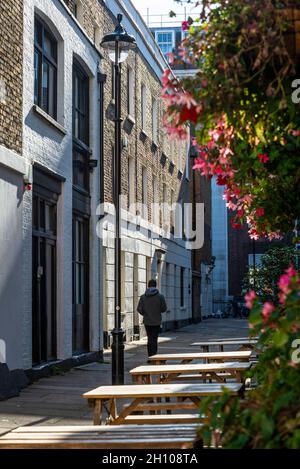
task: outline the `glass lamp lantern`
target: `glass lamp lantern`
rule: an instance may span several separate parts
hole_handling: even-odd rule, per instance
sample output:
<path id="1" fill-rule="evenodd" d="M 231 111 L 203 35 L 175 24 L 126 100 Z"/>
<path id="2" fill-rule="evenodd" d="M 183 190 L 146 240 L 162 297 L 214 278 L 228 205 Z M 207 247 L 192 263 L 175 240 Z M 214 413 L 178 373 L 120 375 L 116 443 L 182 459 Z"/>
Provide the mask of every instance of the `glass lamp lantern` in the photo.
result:
<path id="1" fill-rule="evenodd" d="M 115 64 L 119 64 L 123 62 L 127 59 L 129 51 L 136 48 L 136 42 L 134 37 L 128 34 L 121 24 L 122 19 L 122 15 L 118 13 L 117 18 L 118 23 L 114 32 L 105 35 L 101 42 L 101 46 L 108 51 L 109 59 Z"/>

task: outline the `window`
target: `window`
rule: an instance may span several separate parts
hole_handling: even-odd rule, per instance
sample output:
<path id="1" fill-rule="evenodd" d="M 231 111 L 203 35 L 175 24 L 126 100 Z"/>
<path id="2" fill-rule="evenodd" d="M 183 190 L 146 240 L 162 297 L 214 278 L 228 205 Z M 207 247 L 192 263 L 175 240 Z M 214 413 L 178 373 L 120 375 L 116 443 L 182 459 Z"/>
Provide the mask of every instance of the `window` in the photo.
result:
<path id="1" fill-rule="evenodd" d="M 157 177 L 155 176 L 153 176 L 153 189 L 152 187 L 153 193 L 153 200 L 152 217 L 152 221 L 155 226 L 159 225 L 159 203 L 158 190 L 158 186 Z"/>
<path id="2" fill-rule="evenodd" d="M 180 267 L 180 306 L 183 307 L 184 307 L 184 283 L 185 269 L 182 267 Z"/>
<path id="3" fill-rule="evenodd" d="M 128 66 L 127 75 L 127 88 L 128 94 L 127 111 L 130 116 L 134 117 L 135 113 L 134 108 L 134 77 L 133 70 L 129 67 Z"/>
<path id="4" fill-rule="evenodd" d="M 83 5 L 81 1 L 82 0 L 76 0 L 74 9 L 75 8 L 74 12 L 75 16 L 79 23 L 83 23 L 84 12 L 83 11 Z"/>
<path id="5" fill-rule="evenodd" d="M 156 31 L 156 40 L 163 54 L 168 61 L 169 61 L 169 57 L 167 55 L 168 53 L 172 53 L 174 46 L 174 35 L 173 31 Z"/>
<path id="6" fill-rule="evenodd" d="M 146 89 L 145 85 L 142 84 L 141 89 L 141 122 L 142 130 L 146 131 L 146 97 L 147 99 L 146 93 Z"/>
<path id="7" fill-rule="evenodd" d="M 175 204 L 175 194 L 174 190 L 171 190 L 171 229 L 174 230 L 175 216 L 175 207 L 173 207 L 173 204 Z"/>
<path id="8" fill-rule="evenodd" d="M 128 200 L 129 210 L 135 202 L 135 162 L 134 158 L 130 157 L 128 159 Z"/>
<path id="9" fill-rule="evenodd" d="M 89 192 L 89 108 L 89 79 L 81 67 L 77 62 L 74 62 L 73 67 L 73 184 Z"/>
<path id="10" fill-rule="evenodd" d="M 152 101 L 152 139 L 154 143 L 157 143 L 157 120 L 158 116 L 157 107 L 157 98 L 156 100 L 153 96 Z"/>
<path id="11" fill-rule="evenodd" d="M 34 47 L 34 102 L 37 105 L 53 118 L 56 119 L 57 115 L 57 42 L 55 38 L 43 21 L 36 17 L 35 20 Z"/>
<path id="12" fill-rule="evenodd" d="M 115 66 L 112 62 L 111 67 L 111 82 L 112 88 L 111 92 L 112 100 L 116 99 L 115 98 L 115 78 L 114 80 L 115 74 Z"/>
<path id="13" fill-rule="evenodd" d="M 169 212 L 168 197 L 168 193 L 166 184 L 163 184 L 163 198 L 162 217 L 162 226 L 163 230 L 168 231 L 169 229 L 169 217 L 170 213 Z"/>
<path id="14" fill-rule="evenodd" d="M 250 253 L 252 254 L 248 254 L 248 264 L 250 267 L 254 267 L 254 264 L 257 267 L 261 267 L 262 263 L 262 258 L 263 254 L 254 254 Z"/>
<path id="15" fill-rule="evenodd" d="M 142 170 L 142 203 L 143 205 L 142 210 L 142 214 L 143 218 L 147 220 L 148 219 L 148 215 L 147 196 L 147 188 L 148 190 L 147 181 L 147 168 L 144 167 Z"/>
<path id="16" fill-rule="evenodd" d="M 94 25 L 93 36 L 95 46 L 99 49 L 100 47 L 101 40 L 102 38 L 102 34 L 99 27 L 96 25 Z"/>

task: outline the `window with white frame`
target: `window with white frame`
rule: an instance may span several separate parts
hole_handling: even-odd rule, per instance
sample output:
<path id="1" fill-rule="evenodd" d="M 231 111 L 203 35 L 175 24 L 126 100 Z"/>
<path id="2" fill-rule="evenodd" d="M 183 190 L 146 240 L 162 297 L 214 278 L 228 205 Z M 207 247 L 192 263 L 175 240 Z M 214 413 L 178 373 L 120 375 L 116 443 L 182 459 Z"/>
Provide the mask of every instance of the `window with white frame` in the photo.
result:
<path id="1" fill-rule="evenodd" d="M 147 101 L 146 88 L 144 84 L 142 84 L 141 87 L 141 126 L 143 131 L 146 131 L 146 119 Z"/>
<path id="2" fill-rule="evenodd" d="M 152 139 L 154 143 L 157 143 L 157 135 L 158 127 L 157 123 L 158 115 L 158 106 L 157 99 L 153 97 L 152 98 Z"/>
<path id="3" fill-rule="evenodd" d="M 158 226 L 159 224 L 159 202 L 158 185 L 158 181 L 156 176 L 153 176 L 153 202 L 152 217 L 152 221 L 154 225 Z"/>
<path id="4" fill-rule="evenodd" d="M 164 231 L 168 231 L 169 229 L 170 215 L 168 201 L 168 191 L 167 186 L 164 182 L 163 187 L 163 198 L 162 217 L 162 227 Z"/>
<path id="5" fill-rule="evenodd" d="M 163 54 L 168 61 L 169 61 L 168 53 L 172 53 L 173 50 L 175 45 L 174 42 L 174 32 L 172 31 L 156 31 L 155 36 L 157 42 Z"/>
<path id="6" fill-rule="evenodd" d="M 142 205 L 143 203 L 142 211 L 142 215 L 144 219 L 148 220 L 148 214 L 147 197 L 147 193 L 148 187 L 147 182 L 148 184 L 147 177 L 147 168 L 145 167 L 143 167 L 142 172 Z"/>
<path id="7" fill-rule="evenodd" d="M 128 207 L 132 212 L 134 207 L 135 199 L 135 162 L 134 158 L 130 157 L 128 159 Z"/>
<path id="8" fill-rule="evenodd" d="M 134 75 L 133 71 L 131 67 L 128 67 L 127 72 L 127 94 L 128 92 L 127 111 L 129 116 L 134 117 L 135 114 L 134 109 Z"/>
<path id="9" fill-rule="evenodd" d="M 76 0 L 74 8 L 74 13 L 76 18 L 80 24 L 83 24 L 84 16 L 84 10 L 82 0 Z"/>

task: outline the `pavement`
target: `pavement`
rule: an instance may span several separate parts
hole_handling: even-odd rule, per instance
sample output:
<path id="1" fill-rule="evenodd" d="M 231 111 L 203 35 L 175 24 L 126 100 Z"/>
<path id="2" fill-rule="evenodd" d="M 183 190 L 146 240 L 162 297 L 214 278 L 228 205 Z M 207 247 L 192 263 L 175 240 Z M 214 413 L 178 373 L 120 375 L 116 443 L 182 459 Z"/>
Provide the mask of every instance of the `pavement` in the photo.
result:
<path id="1" fill-rule="evenodd" d="M 5 401 L 0 401 L 0 435 L 20 426 L 29 425 L 92 425 L 92 411 L 88 406 L 86 400 L 81 397 L 83 393 L 102 385 L 111 385 L 111 351 L 104 351 L 104 363 L 97 362 L 77 367 L 65 373 L 41 379 L 37 381 L 22 391 L 19 396 Z M 160 335 L 158 353 L 174 353 L 191 351 L 190 344 L 195 341 L 231 337 L 243 337 L 248 335 L 248 323 L 245 319 L 208 319 L 196 325 L 195 324 L 173 331 L 166 332 Z M 146 349 L 147 339 L 143 339 L 126 345 L 125 352 L 125 383 L 130 385 L 132 381 L 128 371 L 147 362 L 147 353 Z M 194 346 L 193 351 L 197 351 Z"/>

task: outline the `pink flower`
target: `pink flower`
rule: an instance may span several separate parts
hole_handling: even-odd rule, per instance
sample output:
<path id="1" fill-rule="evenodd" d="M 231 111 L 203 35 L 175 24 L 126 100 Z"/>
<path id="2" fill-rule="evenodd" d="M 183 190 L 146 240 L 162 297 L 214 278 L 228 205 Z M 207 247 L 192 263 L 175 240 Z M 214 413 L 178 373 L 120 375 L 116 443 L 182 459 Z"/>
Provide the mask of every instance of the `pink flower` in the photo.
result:
<path id="1" fill-rule="evenodd" d="M 264 324 L 265 323 L 268 321 L 271 315 L 275 309 L 275 306 L 270 302 L 266 302 L 263 307 L 262 314 Z"/>
<path id="2" fill-rule="evenodd" d="M 237 213 L 238 217 L 241 217 L 239 218 L 243 217 L 244 213 L 243 209 L 239 209 Z"/>
<path id="3" fill-rule="evenodd" d="M 253 291 L 249 291 L 245 296 L 246 303 L 246 307 L 249 309 L 252 309 L 254 301 L 256 298 L 256 293 L 252 290 Z"/>
<path id="4" fill-rule="evenodd" d="M 182 24 L 182 30 L 185 31 L 189 30 L 190 25 L 189 21 L 183 21 Z"/>
<path id="5" fill-rule="evenodd" d="M 256 211 L 257 218 L 258 217 L 263 217 L 265 213 L 265 212 L 264 208 L 258 208 Z"/>
<path id="6" fill-rule="evenodd" d="M 286 274 L 283 274 L 280 278 L 278 284 L 280 290 L 286 293 L 290 284 L 291 280 L 290 281 L 290 276 Z"/>
<path id="7" fill-rule="evenodd" d="M 265 154 L 258 154 L 258 157 L 261 163 L 264 164 L 268 162 L 269 160 L 269 156 L 268 158 L 267 154 L 263 153 Z"/>
<path id="8" fill-rule="evenodd" d="M 292 265 L 287 269 L 285 270 L 287 271 L 285 271 L 289 277 L 293 277 L 297 275 L 297 272 Z"/>
<path id="9" fill-rule="evenodd" d="M 292 136 L 296 137 L 299 136 L 300 136 L 300 130 L 292 130 L 291 132 Z"/>

